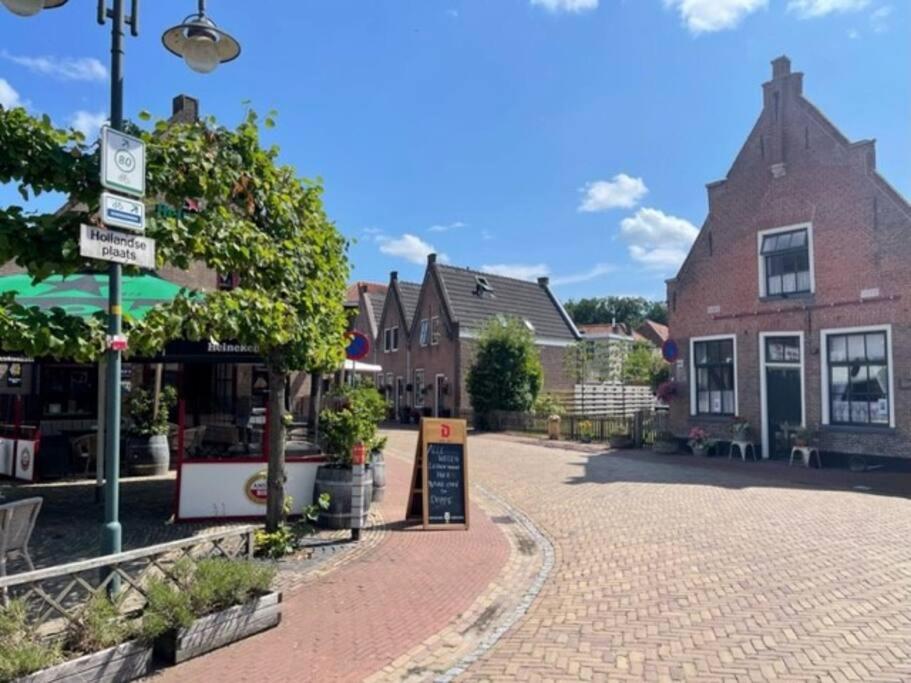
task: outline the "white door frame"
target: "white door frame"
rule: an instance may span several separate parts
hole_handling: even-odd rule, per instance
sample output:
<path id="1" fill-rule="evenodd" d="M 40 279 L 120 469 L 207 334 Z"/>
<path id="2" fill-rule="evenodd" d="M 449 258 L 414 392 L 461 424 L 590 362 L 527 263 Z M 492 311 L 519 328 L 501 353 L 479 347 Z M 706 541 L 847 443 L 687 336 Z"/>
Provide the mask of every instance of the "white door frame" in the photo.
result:
<path id="1" fill-rule="evenodd" d="M 440 417 L 440 402 L 441 384 L 440 380 L 445 380 L 445 374 L 439 373 L 434 376 L 434 417 Z"/>
<path id="2" fill-rule="evenodd" d="M 768 441 L 768 417 L 766 368 L 771 367 L 777 367 L 794 369 L 799 368 L 801 391 L 801 410 L 802 414 L 801 427 L 805 427 L 807 418 L 806 407 L 806 391 L 805 370 L 806 352 L 804 335 L 803 331 L 797 330 L 790 331 L 768 331 L 759 333 L 759 365 L 761 394 L 760 398 L 761 416 L 761 445 L 762 457 L 767 460 L 770 456 L 770 445 Z M 766 341 L 767 337 L 795 337 L 799 338 L 800 358 L 799 365 L 792 363 L 766 362 Z"/>

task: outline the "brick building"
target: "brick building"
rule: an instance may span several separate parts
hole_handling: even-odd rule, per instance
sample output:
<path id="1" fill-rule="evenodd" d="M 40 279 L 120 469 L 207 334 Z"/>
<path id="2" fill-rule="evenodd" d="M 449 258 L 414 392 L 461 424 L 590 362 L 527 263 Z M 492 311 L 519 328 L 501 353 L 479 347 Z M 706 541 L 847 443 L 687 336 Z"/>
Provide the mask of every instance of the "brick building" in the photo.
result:
<path id="1" fill-rule="evenodd" d="M 677 341 L 681 354 L 673 372 L 680 388 L 671 408 L 671 423 L 676 434 L 684 436 L 691 425 L 700 425 L 723 437 L 734 414 L 749 420 L 766 456 L 781 457 L 789 452 L 786 425 L 804 425 L 818 432 L 818 444 L 832 463 L 844 455 L 911 456 L 911 205 L 877 173 L 874 141 L 849 141 L 803 94 L 803 74 L 792 72 L 788 58 L 782 56 L 772 62 L 772 79 L 763 84 L 763 105 L 757 121 L 724 180 L 708 184 L 709 214 L 677 276 L 667 282 L 671 337 Z"/>
<path id="2" fill-rule="evenodd" d="M 414 410 L 429 415 L 460 415 L 470 410 L 470 401 L 466 386 L 467 371 L 474 359 L 478 335 L 488 321 L 499 316 L 519 318 L 534 332 L 544 371 L 544 390 L 572 389 L 572 383 L 564 369 L 565 348 L 579 340 L 579 333 L 549 286 L 547 278 L 529 282 L 442 264 L 431 253 L 421 285 L 398 281 L 397 273 L 392 272 L 376 346 L 382 349 L 376 360 L 384 369 L 383 383 L 398 408 L 397 414 Z"/>

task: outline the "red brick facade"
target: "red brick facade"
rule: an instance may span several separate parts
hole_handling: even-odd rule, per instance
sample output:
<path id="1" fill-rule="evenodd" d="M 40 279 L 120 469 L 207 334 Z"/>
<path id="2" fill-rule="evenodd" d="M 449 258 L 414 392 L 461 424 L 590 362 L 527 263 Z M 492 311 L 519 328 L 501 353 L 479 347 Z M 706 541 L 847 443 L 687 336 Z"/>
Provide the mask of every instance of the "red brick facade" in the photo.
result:
<path id="1" fill-rule="evenodd" d="M 673 431 L 683 437 L 691 426 L 700 425 L 725 438 L 731 417 L 699 414 L 692 354 L 694 338 L 728 334 L 734 341 L 736 412 L 751 422 L 755 441 L 769 454 L 775 432 L 763 426 L 771 411 L 779 410 L 768 386 L 773 379 L 762 349 L 763 338 L 773 332 L 796 337 L 800 345 L 803 423 L 818 431 L 818 443 L 823 452 L 911 457 L 911 268 L 911 206 L 877 174 L 873 141 L 849 142 L 802 94 L 802 73 L 792 73 L 786 57 L 773 61 L 773 79 L 763 85 L 763 111 L 725 179 L 708 185 L 709 214 L 678 276 L 667 283 L 671 337 L 678 343 L 681 355 L 674 372 L 679 388 L 671 409 Z M 886 359 L 869 368 L 868 390 L 876 381 L 875 395 L 867 407 L 843 402 L 849 393 L 832 383 L 841 371 L 832 367 L 840 352 L 826 340 L 853 327 L 856 338 L 865 327 L 873 335 L 885 332 Z M 760 249 L 767 231 L 791 227 L 805 232 L 809 241 L 810 292 L 765 297 L 771 285 Z M 867 367 L 850 364 L 852 398 L 861 395 L 857 378 Z M 879 425 L 859 424 L 875 415 Z"/>

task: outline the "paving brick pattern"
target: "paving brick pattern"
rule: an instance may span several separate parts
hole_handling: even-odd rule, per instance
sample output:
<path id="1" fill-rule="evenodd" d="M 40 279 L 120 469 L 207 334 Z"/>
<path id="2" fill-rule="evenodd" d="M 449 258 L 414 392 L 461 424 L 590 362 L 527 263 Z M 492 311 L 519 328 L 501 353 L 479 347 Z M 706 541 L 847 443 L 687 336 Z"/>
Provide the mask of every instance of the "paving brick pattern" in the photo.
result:
<path id="1" fill-rule="evenodd" d="M 554 542 L 556 567 L 526 617 L 463 676 L 463 680 L 828 681 L 911 681 L 911 501 L 904 498 L 808 487 L 793 480 L 812 481 L 813 472 L 770 465 L 634 453 L 594 455 L 536 446 L 498 437 L 478 437 L 470 441 L 473 480 L 491 489 L 528 515 Z M 396 433 L 395 442 L 408 436 Z"/>

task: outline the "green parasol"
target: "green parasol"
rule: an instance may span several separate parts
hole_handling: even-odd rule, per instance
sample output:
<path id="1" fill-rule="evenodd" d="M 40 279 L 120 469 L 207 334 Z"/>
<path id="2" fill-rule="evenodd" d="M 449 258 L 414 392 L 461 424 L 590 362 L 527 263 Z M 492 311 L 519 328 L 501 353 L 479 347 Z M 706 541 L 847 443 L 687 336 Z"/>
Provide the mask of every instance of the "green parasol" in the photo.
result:
<path id="1" fill-rule="evenodd" d="M 108 276 L 104 274 L 79 274 L 66 277 L 55 275 L 33 285 L 31 277 L 23 273 L 0 277 L 0 293 L 15 292 L 17 303 L 29 307 L 36 306 L 43 310 L 60 307 L 70 316 L 89 317 L 98 312 L 106 312 L 108 303 Z M 122 280 L 122 304 L 124 316 L 140 319 L 155 305 L 171 302 L 184 288 L 171 282 L 152 275 L 124 276 Z"/>

